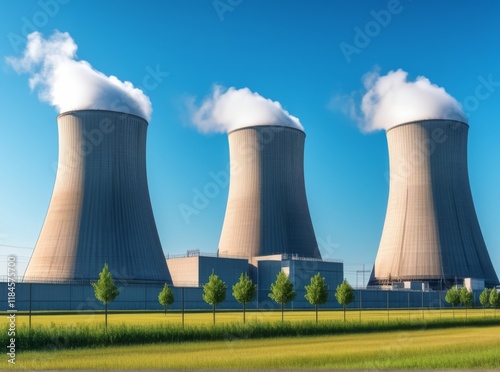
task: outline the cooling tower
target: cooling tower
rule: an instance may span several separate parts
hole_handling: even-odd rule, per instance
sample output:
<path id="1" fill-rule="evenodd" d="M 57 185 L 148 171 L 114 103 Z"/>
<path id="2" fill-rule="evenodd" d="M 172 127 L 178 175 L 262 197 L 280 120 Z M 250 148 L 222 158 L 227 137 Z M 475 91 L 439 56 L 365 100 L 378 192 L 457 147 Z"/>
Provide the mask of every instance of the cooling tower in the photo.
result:
<path id="1" fill-rule="evenodd" d="M 382 284 L 398 281 L 427 281 L 434 288 L 447 287 L 456 283 L 461 283 L 464 278 L 484 279 L 487 285 L 498 284 L 498 280 L 485 245 L 476 214 L 470 189 L 467 160 L 467 150 L 468 124 L 450 120 L 424 120 L 402 124 L 387 130 L 390 165 L 390 189 L 385 223 L 378 252 L 369 284 Z"/>
<path id="2" fill-rule="evenodd" d="M 95 110 L 81 110 L 62 113 L 58 117 L 59 143 L 59 161 L 54 190 L 44 224 L 24 277 L 25 281 L 95 280 L 106 262 L 115 280 L 170 281 L 164 256 L 158 235 L 151 207 L 146 175 L 145 156 L 146 135 L 148 123 L 140 117 L 118 112 Z"/>
<path id="3" fill-rule="evenodd" d="M 229 194 L 224 222 L 219 244 L 219 256 L 250 257 L 279 254 L 289 254 L 304 257 L 321 258 L 310 217 L 305 190 L 303 165 L 305 133 L 297 129 L 281 126 L 255 126 L 234 130 L 228 134 L 231 167 Z"/>

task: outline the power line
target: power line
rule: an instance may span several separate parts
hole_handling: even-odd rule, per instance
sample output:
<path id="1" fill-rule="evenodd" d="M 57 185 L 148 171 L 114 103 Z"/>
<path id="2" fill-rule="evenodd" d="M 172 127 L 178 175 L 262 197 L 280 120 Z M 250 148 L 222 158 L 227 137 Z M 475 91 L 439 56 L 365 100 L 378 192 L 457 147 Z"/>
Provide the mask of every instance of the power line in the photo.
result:
<path id="1" fill-rule="evenodd" d="M 25 247 L 21 246 L 9 245 L 0 244 L 0 247 L 16 248 L 21 249 L 33 249 L 33 247 Z"/>
<path id="2" fill-rule="evenodd" d="M 30 258 L 29 256 L 17 256 L 17 257 L 16 261 L 21 262 L 28 262 Z M 12 256 L 3 255 L 0 255 L 0 260 L 2 261 L 6 261 L 7 258 Z"/>

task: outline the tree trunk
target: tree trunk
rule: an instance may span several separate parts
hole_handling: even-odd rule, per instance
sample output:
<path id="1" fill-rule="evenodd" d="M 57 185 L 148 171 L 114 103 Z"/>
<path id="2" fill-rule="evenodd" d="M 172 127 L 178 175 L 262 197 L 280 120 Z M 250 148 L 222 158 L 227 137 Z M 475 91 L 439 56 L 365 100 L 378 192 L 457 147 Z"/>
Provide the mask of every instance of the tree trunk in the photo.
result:
<path id="1" fill-rule="evenodd" d="M 467 319 L 467 305 L 465 305 L 466 321 Z"/>
<path id="2" fill-rule="evenodd" d="M 213 307 L 213 324 L 215 324 L 215 310 L 216 306 L 214 302 Z"/>
<path id="3" fill-rule="evenodd" d="M 318 323 L 318 306 L 316 303 L 315 307 L 316 315 L 316 326 Z"/>
<path id="4" fill-rule="evenodd" d="M 246 304 L 247 303 L 243 302 L 243 321 L 245 325 L 246 322 Z"/>
<path id="5" fill-rule="evenodd" d="M 107 303 L 105 303 L 105 328 L 107 331 Z"/>
<path id="6" fill-rule="evenodd" d="M 453 307 L 452 305 L 453 311 L 453 319 L 455 319 L 454 305 Z"/>
<path id="7" fill-rule="evenodd" d="M 283 323 L 284 321 L 284 303 L 281 303 L 282 320 Z"/>
<path id="8" fill-rule="evenodd" d="M 343 305 L 344 317 L 344 323 L 346 320 L 346 305 Z"/>
<path id="9" fill-rule="evenodd" d="M 165 305 L 165 317 L 166 315 L 167 309 L 167 305 Z"/>

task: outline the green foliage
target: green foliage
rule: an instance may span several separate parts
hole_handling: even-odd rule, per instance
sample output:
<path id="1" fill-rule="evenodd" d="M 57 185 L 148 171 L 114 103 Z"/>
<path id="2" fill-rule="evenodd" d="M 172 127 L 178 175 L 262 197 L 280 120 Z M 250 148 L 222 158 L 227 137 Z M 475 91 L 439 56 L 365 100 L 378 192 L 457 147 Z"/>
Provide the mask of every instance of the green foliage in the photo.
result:
<path id="1" fill-rule="evenodd" d="M 466 320 L 467 318 L 467 310 L 468 306 L 473 304 L 473 293 L 469 291 L 468 290 L 467 288 L 463 287 L 462 288 L 460 291 L 460 300 L 461 304 L 465 307 L 466 311 Z"/>
<path id="2" fill-rule="evenodd" d="M 460 304 L 460 291 L 458 287 L 454 286 L 451 288 L 446 292 L 445 301 L 449 303 L 453 308 Z"/>
<path id="3" fill-rule="evenodd" d="M 277 275 L 276 281 L 271 284 L 269 297 L 277 303 L 281 305 L 282 317 L 282 322 L 284 319 L 284 305 L 292 300 L 296 297 L 296 293 L 294 289 L 294 286 L 287 274 L 282 271 L 280 271 Z"/>
<path id="4" fill-rule="evenodd" d="M 203 300 L 208 304 L 212 305 L 213 309 L 213 322 L 215 325 L 215 313 L 216 305 L 226 300 L 226 285 L 217 275 L 213 273 L 209 276 L 209 280 L 203 287 Z"/>
<path id="5" fill-rule="evenodd" d="M 93 289 L 94 287 L 95 296 L 98 300 L 104 303 L 105 305 L 113 301 L 120 293 L 113 280 L 109 271 L 108 265 L 106 262 L 99 276 L 99 279 L 97 283 L 92 283 Z"/>
<path id="6" fill-rule="evenodd" d="M 325 281 L 324 276 L 323 278 L 319 272 L 318 274 L 311 278 L 311 284 L 305 286 L 306 293 L 304 297 L 308 300 L 311 305 L 320 305 L 326 303 L 328 299 L 328 287 Z"/>
<path id="7" fill-rule="evenodd" d="M 17 361 L 17 369 L 28 370 L 108 370 L 167 370 L 179 371 L 202 370 L 224 370 L 233 371 L 253 369 L 266 370 L 276 370 L 278 363 L 280 369 L 285 371 L 306 370 L 364 370 L 368 369 L 387 370 L 499 370 L 498 345 L 493 335 L 498 332 L 498 327 L 489 327 L 476 327 L 404 331 L 404 338 L 410 342 L 402 342 L 400 331 L 370 333 L 353 335 L 326 335 L 313 337 L 301 336 L 283 338 L 253 339 L 244 339 L 244 333 L 231 334 L 230 338 L 217 342 L 208 341 L 194 342 L 162 343 L 139 345 L 111 346 L 104 348 L 84 348 L 69 350 L 21 352 Z M 387 346 L 391 346 L 390 353 Z M 331 350 L 330 354 L 324 350 Z"/>
<path id="8" fill-rule="evenodd" d="M 473 296 L 472 292 L 468 291 L 468 289 L 464 287 L 462 287 L 460 291 L 460 302 L 463 306 L 467 308 L 470 304 L 471 306 L 473 302 Z"/>
<path id="9" fill-rule="evenodd" d="M 203 286 L 203 300 L 208 304 L 212 305 L 216 305 L 226 300 L 226 285 L 216 274 L 212 273 L 209 277 L 209 281 Z"/>
<path id="10" fill-rule="evenodd" d="M 95 297 L 100 301 L 104 303 L 105 307 L 105 327 L 107 328 L 108 303 L 113 301 L 120 293 L 113 280 L 109 271 L 108 265 L 106 262 L 99 276 L 99 279 L 97 283 L 91 283 L 94 289 Z"/>
<path id="11" fill-rule="evenodd" d="M 111 325 L 107 331 L 96 325 L 58 325 L 44 326 L 34 325 L 30 331 L 27 325 L 22 325 L 17 328 L 16 347 L 22 352 L 33 350 L 58 350 L 80 348 L 126 345 L 207 341 L 220 341 L 283 337 L 293 337 L 368 333 L 398 331 L 416 331 L 464 327 L 463 319 L 407 320 L 400 319 L 389 323 L 384 321 L 352 322 L 324 321 L 321 327 L 317 327 L 315 323 L 310 321 L 296 322 L 250 322 L 246 324 L 228 323 L 212 326 L 188 326 L 184 328 L 180 325 L 165 324 L 133 325 Z M 492 318 L 478 318 L 469 320 L 469 325 L 475 327 L 498 326 L 499 321 Z M 0 328 L 0 341 L 8 346 L 8 323 Z"/>
<path id="12" fill-rule="evenodd" d="M 245 317 L 246 309 L 246 303 L 253 301 L 256 295 L 257 287 L 246 273 L 241 273 L 239 280 L 232 288 L 233 292 L 232 295 L 238 302 L 243 304 L 243 318 L 244 324 L 246 321 L 246 315 Z"/>
<path id="13" fill-rule="evenodd" d="M 171 305 L 174 301 L 175 300 L 173 292 L 168 286 L 165 282 L 164 287 L 158 296 L 159 303 L 165 307 L 165 315 L 166 313 L 167 306 Z"/>
<path id="14" fill-rule="evenodd" d="M 489 300 L 490 292 L 488 288 L 484 288 L 479 297 L 479 300 L 481 304 L 484 308 L 488 306 L 489 304 Z"/>
<path id="15" fill-rule="evenodd" d="M 272 283 L 270 288 L 271 290 L 269 297 L 277 303 L 280 304 L 285 304 L 293 300 L 296 296 L 296 292 L 295 292 L 293 283 L 290 280 L 287 274 L 281 271 L 277 275 L 276 282 Z"/>
<path id="16" fill-rule="evenodd" d="M 490 292 L 489 302 L 492 307 L 496 308 L 500 307 L 500 297 L 498 292 L 496 288 L 492 288 Z"/>
<path id="17" fill-rule="evenodd" d="M 256 296 L 257 286 L 246 273 L 241 273 L 239 280 L 236 284 L 232 286 L 233 293 L 232 294 L 235 299 L 240 303 L 245 304 L 254 300 L 255 296 Z"/>
<path id="18" fill-rule="evenodd" d="M 305 286 L 306 293 L 304 297 L 313 305 L 315 306 L 316 318 L 316 323 L 318 320 L 318 306 L 327 302 L 329 293 L 328 292 L 328 287 L 325 281 L 324 276 L 323 278 L 319 272 L 318 274 L 311 278 L 311 284 Z"/>
<path id="19" fill-rule="evenodd" d="M 354 291 L 352 287 L 345 278 L 344 280 L 341 284 L 337 286 L 335 296 L 335 297 L 340 305 L 346 306 L 353 302 L 355 298 Z"/>
<path id="20" fill-rule="evenodd" d="M 337 285 L 335 296 L 339 304 L 343 305 L 344 315 L 344 321 L 346 321 L 346 306 L 353 302 L 355 298 L 354 291 L 352 287 L 345 278 L 342 283 L 338 286 Z"/>

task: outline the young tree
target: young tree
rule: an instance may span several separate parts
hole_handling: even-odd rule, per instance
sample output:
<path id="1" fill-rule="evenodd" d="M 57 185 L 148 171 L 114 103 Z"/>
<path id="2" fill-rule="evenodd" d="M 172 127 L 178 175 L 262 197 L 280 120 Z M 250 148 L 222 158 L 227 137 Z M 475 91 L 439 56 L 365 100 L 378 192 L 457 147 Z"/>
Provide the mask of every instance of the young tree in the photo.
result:
<path id="1" fill-rule="evenodd" d="M 453 319 L 455 316 L 454 310 L 456 306 L 460 304 L 460 291 L 457 286 L 454 286 L 446 292 L 445 301 L 452 305 L 453 311 Z"/>
<path id="2" fill-rule="evenodd" d="M 174 301 L 175 300 L 173 292 L 168 286 L 166 282 L 161 292 L 159 293 L 158 298 L 160 304 L 164 306 L 165 310 L 165 317 L 167 310 L 167 306 L 171 305 Z"/>
<path id="3" fill-rule="evenodd" d="M 341 284 L 337 286 L 335 296 L 339 304 L 343 305 L 344 317 L 344 323 L 346 320 L 346 306 L 353 302 L 355 297 L 353 288 L 352 287 L 345 278 L 344 280 Z"/>
<path id="4" fill-rule="evenodd" d="M 493 287 L 490 292 L 489 302 L 490 304 L 494 309 L 494 314 L 496 318 L 496 310 L 500 305 L 500 297 L 498 292 L 496 288 L 494 287 Z"/>
<path id="5" fill-rule="evenodd" d="M 485 287 L 481 293 L 479 297 L 479 300 L 481 304 L 483 307 L 483 313 L 484 317 L 486 317 L 486 313 L 485 312 L 486 308 L 489 304 L 489 299 L 490 293 L 489 289 Z"/>
<path id="6" fill-rule="evenodd" d="M 108 303 L 112 302 L 120 293 L 113 280 L 109 271 L 108 265 L 106 262 L 99 276 L 99 279 L 97 283 L 91 283 L 94 289 L 95 297 L 100 301 L 104 303 L 105 307 L 105 327 L 107 330 L 107 317 Z"/>
<path id="7" fill-rule="evenodd" d="M 246 304 L 254 300 L 256 293 L 257 287 L 246 273 L 242 273 L 239 278 L 239 282 L 232 286 L 233 291 L 232 295 L 238 302 L 243 304 L 243 322 L 246 323 Z"/>
<path id="8" fill-rule="evenodd" d="M 463 287 L 462 288 L 460 291 L 460 301 L 462 305 L 464 305 L 466 312 L 466 320 L 467 318 L 467 311 L 468 305 L 472 305 L 473 301 L 473 294 L 467 288 Z"/>
<path id="9" fill-rule="evenodd" d="M 277 278 L 275 282 L 270 285 L 271 292 L 268 296 L 277 303 L 281 305 L 282 319 L 282 323 L 284 320 L 284 305 L 294 299 L 296 295 L 293 284 L 290 280 L 287 274 L 281 271 L 277 274 Z"/>
<path id="10" fill-rule="evenodd" d="M 216 305 L 222 302 L 226 299 L 226 286 L 225 282 L 221 280 L 218 276 L 212 272 L 212 273 L 209 277 L 209 281 L 203 287 L 203 300 L 208 304 L 213 305 L 213 324 L 215 324 L 215 319 Z"/>
<path id="11" fill-rule="evenodd" d="M 305 288 L 306 292 L 305 297 L 311 304 L 315 306 L 316 318 L 316 325 L 318 322 L 318 305 L 324 304 L 328 299 L 328 287 L 325 281 L 325 278 L 320 275 L 322 274 L 318 273 L 313 277 L 312 276 L 310 285 L 306 285 Z"/>

